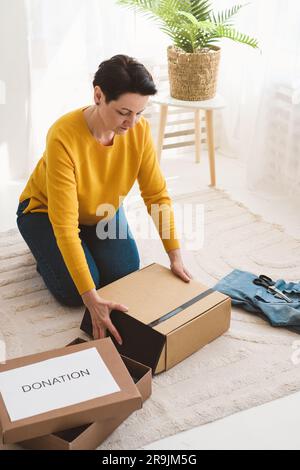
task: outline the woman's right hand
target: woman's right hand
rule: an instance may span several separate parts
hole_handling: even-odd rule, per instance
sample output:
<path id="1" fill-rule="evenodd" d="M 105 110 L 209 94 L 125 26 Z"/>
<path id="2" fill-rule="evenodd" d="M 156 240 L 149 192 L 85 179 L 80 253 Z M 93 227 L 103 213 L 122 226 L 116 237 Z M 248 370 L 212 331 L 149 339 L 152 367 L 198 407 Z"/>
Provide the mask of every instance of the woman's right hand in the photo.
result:
<path id="1" fill-rule="evenodd" d="M 82 294 L 82 298 L 85 305 L 89 311 L 91 318 L 93 329 L 93 335 L 94 339 L 105 338 L 106 334 L 106 330 L 107 328 L 121 346 L 122 340 L 117 330 L 112 323 L 110 318 L 110 314 L 112 310 L 117 310 L 125 312 L 129 310 L 127 307 L 121 304 L 116 303 L 112 301 L 106 300 L 100 297 L 97 292 L 95 288 Z"/>

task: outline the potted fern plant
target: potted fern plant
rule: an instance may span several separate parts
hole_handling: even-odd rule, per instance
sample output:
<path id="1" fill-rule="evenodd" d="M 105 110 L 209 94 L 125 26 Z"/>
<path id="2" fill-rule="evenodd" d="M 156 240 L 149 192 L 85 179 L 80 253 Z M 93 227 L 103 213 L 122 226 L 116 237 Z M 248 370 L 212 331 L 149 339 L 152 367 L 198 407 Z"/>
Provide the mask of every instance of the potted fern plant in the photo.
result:
<path id="1" fill-rule="evenodd" d="M 133 8 L 158 22 L 161 30 L 171 38 L 173 43 L 168 49 L 168 65 L 170 85 L 170 93 L 173 98 L 191 101 L 212 99 L 216 93 L 218 72 L 220 60 L 220 48 L 215 44 L 223 37 L 258 49 L 257 40 L 239 32 L 234 29 L 232 19 L 244 5 L 237 5 L 228 10 L 215 14 L 212 9 L 210 0 L 118 0 L 118 4 Z"/>

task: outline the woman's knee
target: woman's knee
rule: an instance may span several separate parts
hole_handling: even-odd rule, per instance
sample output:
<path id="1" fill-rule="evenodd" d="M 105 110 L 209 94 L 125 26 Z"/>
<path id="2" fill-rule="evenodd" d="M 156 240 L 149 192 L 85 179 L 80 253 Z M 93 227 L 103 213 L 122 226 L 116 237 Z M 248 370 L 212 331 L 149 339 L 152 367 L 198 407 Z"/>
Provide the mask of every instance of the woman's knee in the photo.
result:
<path id="1" fill-rule="evenodd" d="M 49 290 L 59 303 L 65 306 L 72 307 L 78 307 L 83 305 L 83 301 L 81 296 L 69 272 L 68 272 L 59 279 L 55 275 L 55 283 L 53 277 L 54 276 L 44 276 L 44 281 L 46 285 Z M 96 289 L 99 289 L 100 285 L 99 272 L 95 273 L 91 273 Z"/>
<path id="2" fill-rule="evenodd" d="M 82 299 L 64 261 L 61 253 L 57 245 L 52 226 L 47 214 L 39 213 L 31 213 L 18 217 L 17 224 L 20 232 L 31 251 L 37 263 L 37 270 L 42 277 L 47 288 L 58 301 L 60 303 L 66 306 L 75 307 L 84 305 Z M 97 290 L 100 288 L 100 276 L 99 271 L 92 256 L 84 243 L 82 243 L 90 273 Z"/>
<path id="3" fill-rule="evenodd" d="M 52 292 L 53 294 L 60 303 L 66 306 L 73 307 L 78 307 L 83 305 L 83 301 L 81 296 L 75 284 L 70 275 L 70 278 L 66 282 L 61 284 L 60 288 L 54 292 Z M 97 275 L 92 275 L 96 290 L 100 288 L 100 277 L 98 271 Z"/>
<path id="4" fill-rule="evenodd" d="M 55 294 L 54 295 L 56 299 L 61 305 L 69 307 L 78 307 L 83 306 L 83 302 L 82 297 L 78 294 L 79 295 L 70 296 Z"/>
<path id="5" fill-rule="evenodd" d="M 45 284 L 49 291 L 58 302 L 62 305 L 70 307 L 75 307 L 82 306 L 83 302 L 81 297 L 76 287 L 71 278 L 69 279 L 64 279 L 58 280 L 56 277 L 55 282 L 51 276 L 44 277 L 42 274 Z"/>

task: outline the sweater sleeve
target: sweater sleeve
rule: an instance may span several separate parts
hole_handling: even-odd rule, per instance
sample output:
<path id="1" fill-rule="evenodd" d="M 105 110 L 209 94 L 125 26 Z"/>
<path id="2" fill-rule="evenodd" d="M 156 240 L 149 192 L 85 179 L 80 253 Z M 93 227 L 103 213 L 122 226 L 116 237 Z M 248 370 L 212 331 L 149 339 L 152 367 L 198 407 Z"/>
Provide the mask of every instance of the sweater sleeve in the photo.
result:
<path id="1" fill-rule="evenodd" d="M 79 226 L 79 211 L 74 164 L 64 143 L 64 139 L 58 137 L 56 132 L 54 136 L 50 129 L 47 137 L 46 158 L 46 179 L 48 199 L 48 215 L 53 228 L 57 243 L 68 270 L 80 294 L 92 289 L 96 286 L 95 285 L 89 269 L 79 235 L 80 231 Z"/>
<path id="2" fill-rule="evenodd" d="M 166 182 L 161 170 L 157 157 L 156 151 L 154 147 L 152 136 L 149 123 L 145 121 L 146 129 L 145 134 L 144 145 L 141 163 L 138 175 L 138 181 L 141 193 L 149 214 L 152 218 L 158 231 L 166 252 L 179 248 L 180 244 L 176 232 L 174 218 L 174 213 L 171 200 L 167 190 Z"/>

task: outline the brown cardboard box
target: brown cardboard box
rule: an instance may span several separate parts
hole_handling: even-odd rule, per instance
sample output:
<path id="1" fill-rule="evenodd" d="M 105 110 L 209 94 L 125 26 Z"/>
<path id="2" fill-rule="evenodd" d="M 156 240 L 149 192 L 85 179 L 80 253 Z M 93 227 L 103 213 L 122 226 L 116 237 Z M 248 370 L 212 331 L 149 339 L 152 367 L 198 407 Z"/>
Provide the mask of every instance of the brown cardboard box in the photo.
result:
<path id="1" fill-rule="evenodd" d="M 3 443 L 15 443 L 58 432 L 86 425 L 98 420 L 112 420 L 117 419 L 121 416 L 128 416 L 134 411 L 142 407 L 142 397 L 119 354 L 109 338 L 102 340 L 94 341 L 73 345 L 68 348 L 64 348 L 15 359 L 9 361 L 5 364 L 0 365 L 0 372 L 16 369 L 23 366 L 39 363 L 43 361 L 92 348 L 96 349 L 119 387 L 120 391 L 68 406 L 15 421 L 11 421 L 3 399 L 0 394 L 0 419 L 2 439 Z M 90 436 L 87 428 L 86 437 Z"/>
<path id="2" fill-rule="evenodd" d="M 155 263 L 140 270 L 130 274 L 98 290 L 100 296 L 107 299 L 127 305 L 130 310 L 126 313 L 111 311 L 111 319 L 121 335 L 123 342 L 121 346 L 112 338 L 119 353 L 150 366 L 155 374 L 169 369 L 202 347 L 221 335 L 229 329 L 231 313 L 231 299 L 223 294 L 208 288 L 195 280 L 186 283 L 177 277 L 167 268 Z M 92 327 L 89 313 L 87 309 L 80 328 L 91 336 Z"/>
<path id="3" fill-rule="evenodd" d="M 92 423 L 91 424 L 53 434 L 47 435 L 19 443 L 25 448 L 30 449 L 55 450 L 91 450 L 96 449 L 131 413 L 125 412 L 116 418 Z M 142 397 L 144 403 L 151 395 L 152 377 L 150 368 L 128 358 L 121 356 L 123 361 L 136 385 Z M 85 341 L 78 337 L 72 344 L 84 343 Z"/>

